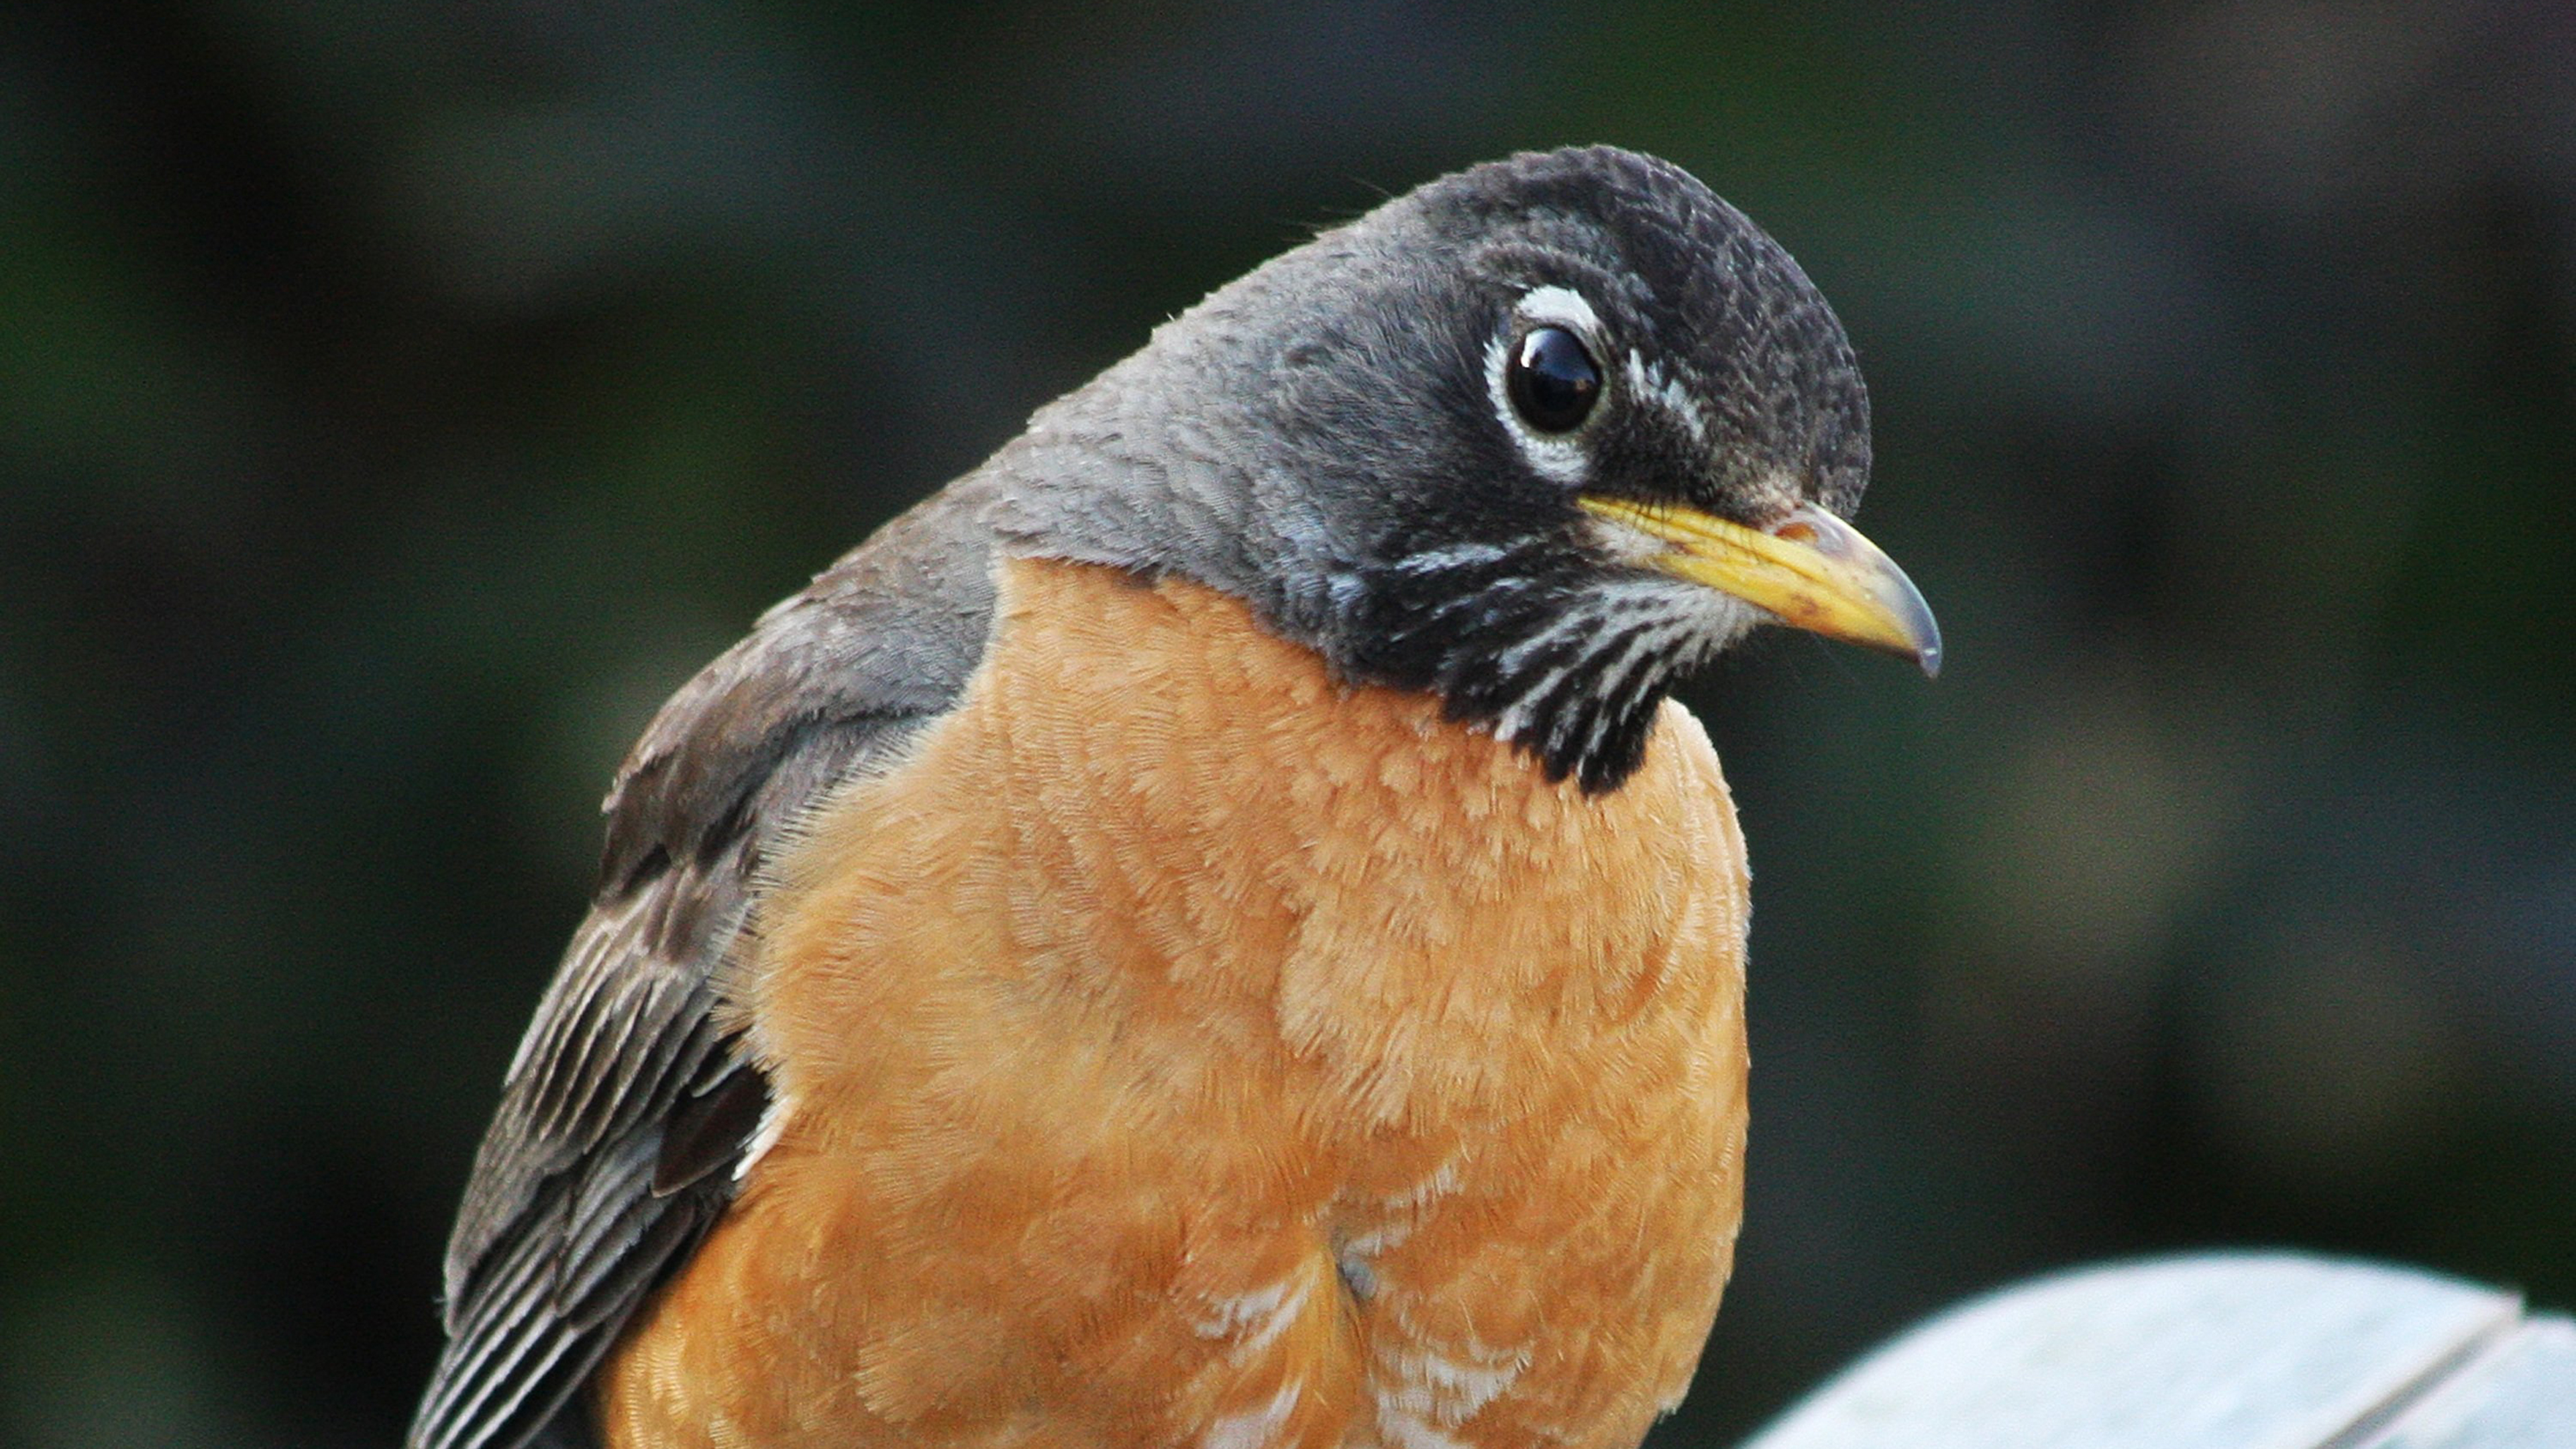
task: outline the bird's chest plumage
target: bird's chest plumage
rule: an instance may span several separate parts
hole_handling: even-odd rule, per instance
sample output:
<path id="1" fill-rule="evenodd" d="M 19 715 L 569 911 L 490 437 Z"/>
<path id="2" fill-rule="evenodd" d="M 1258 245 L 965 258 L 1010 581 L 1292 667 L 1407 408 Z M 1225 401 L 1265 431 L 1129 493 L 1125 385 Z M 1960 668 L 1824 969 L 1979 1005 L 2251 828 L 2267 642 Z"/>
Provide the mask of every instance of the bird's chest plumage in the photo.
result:
<path id="1" fill-rule="evenodd" d="M 1629 1444 L 1686 1383 L 1729 1266 L 1742 1185 L 1744 855 L 1715 759 L 1695 722 L 1670 705 L 1646 767 L 1618 791 L 1589 799 L 1415 695 L 1346 687 L 1213 591 L 1082 566 L 1007 564 L 993 648 L 961 704 L 883 772 L 843 789 L 782 864 L 735 991 L 782 1106 L 737 1203 L 601 1376 L 602 1419 L 615 1443 L 1397 1445 Z"/>

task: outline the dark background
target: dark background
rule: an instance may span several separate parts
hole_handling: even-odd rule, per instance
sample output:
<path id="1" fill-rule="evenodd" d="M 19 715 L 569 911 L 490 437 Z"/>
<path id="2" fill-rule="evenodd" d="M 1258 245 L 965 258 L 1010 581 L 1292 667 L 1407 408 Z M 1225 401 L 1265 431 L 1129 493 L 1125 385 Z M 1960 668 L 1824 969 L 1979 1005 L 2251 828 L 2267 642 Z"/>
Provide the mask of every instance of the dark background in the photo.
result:
<path id="1" fill-rule="evenodd" d="M 1514 147 L 1612 139 L 1680 160 L 1780 235 L 1842 310 L 1874 383 L 1880 469 L 1863 524 L 1924 586 L 1950 637 L 1944 678 L 1791 635 L 1762 640 L 1694 693 L 1728 759 L 1757 860 L 1755 1163 L 1740 1273 L 1674 1446 L 1726 1440 L 1879 1336 L 1957 1295 L 2050 1265 L 2189 1244 L 2286 1243 L 2394 1257 L 2576 1299 L 2576 427 L 2576 13 L 2561 5 L 2234 0 L 2190 5 L 834 4 L 480 0 L 60 4 L 0 10 L 0 1440 L 17 1446 L 389 1443 L 429 1362 L 441 1235 L 510 1048 L 584 896 L 607 773 L 655 703 L 773 599 L 1217 283 L 1384 194 Z"/>

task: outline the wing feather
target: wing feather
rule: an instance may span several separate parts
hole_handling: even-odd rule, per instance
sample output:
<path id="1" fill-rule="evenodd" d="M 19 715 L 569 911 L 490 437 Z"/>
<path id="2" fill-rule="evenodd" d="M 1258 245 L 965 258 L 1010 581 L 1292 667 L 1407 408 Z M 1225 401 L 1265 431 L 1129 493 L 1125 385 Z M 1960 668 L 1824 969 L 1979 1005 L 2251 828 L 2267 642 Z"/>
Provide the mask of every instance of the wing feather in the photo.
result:
<path id="1" fill-rule="evenodd" d="M 411 1449 L 572 1449 L 596 1441 L 578 1391 L 647 1297 L 680 1266 L 733 1197 L 735 1166 L 767 1103 L 767 1085 L 723 1023 L 721 968 L 755 926 L 761 870 L 781 834 L 837 782 L 872 763 L 952 705 L 981 656 L 992 609 L 989 538 L 963 489 L 952 489 L 892 525 L 761 620 L 753 633 L 673 696 L 638 743 L 610 792 L 599 889 L 514 1057 L 452 1232 L 444 1278 L 447 1343 L 406 1439 Z"/>

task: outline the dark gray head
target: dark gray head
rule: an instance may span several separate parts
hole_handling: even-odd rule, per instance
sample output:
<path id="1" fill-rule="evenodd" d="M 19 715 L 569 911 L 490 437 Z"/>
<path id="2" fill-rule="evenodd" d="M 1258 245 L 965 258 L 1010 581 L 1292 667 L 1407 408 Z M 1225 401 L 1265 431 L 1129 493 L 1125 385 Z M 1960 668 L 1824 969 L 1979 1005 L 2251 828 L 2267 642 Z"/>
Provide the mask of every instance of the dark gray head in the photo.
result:
<path id="1" fill-rule="evenodd" d="M 1264 265 L 1158 330 L 1146 348 L 1048 409 L 992 465 L 997 521 L 1028 550 L 1189 576 L 1246 598 L 1280 634 L 1316 648 L 1350 678 L 1438 692 L 1453 717 L 1485 725 L 1594 791 L 1614 787 L 1640 763 L 1656 705 L 1674 679 L 1772 617 L 1927 658 L 1938 651 L 1900 573 L 1840 522 L 1859 504 L 1870 466 L 1868 398 L 1847 338 L 1827 303 L 1778 243 L 1676 166 L 1613 148 L 1522 155 L 1439 179 Z"/>

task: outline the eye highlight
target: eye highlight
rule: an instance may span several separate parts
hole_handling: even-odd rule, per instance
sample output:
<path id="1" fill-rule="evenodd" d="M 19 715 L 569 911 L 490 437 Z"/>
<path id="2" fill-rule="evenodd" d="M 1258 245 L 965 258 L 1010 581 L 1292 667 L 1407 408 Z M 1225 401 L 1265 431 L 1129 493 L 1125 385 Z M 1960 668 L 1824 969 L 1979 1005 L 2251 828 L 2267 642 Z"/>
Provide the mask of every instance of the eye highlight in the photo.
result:
<path id="1" fill-rule="evenodd" d="M 1506 367 L 1505 388 L 1514 410 L 1530 427 L 1542 433 L 1561 434 L 1579 427 L 1592 411 L 1601 390 L 1601 371 L 1582 342 L 1568 329 L 1552 326 L 1532 328 L 1517 344 Z"/>

